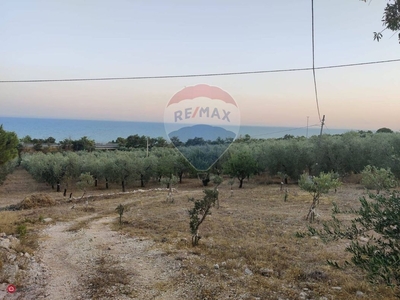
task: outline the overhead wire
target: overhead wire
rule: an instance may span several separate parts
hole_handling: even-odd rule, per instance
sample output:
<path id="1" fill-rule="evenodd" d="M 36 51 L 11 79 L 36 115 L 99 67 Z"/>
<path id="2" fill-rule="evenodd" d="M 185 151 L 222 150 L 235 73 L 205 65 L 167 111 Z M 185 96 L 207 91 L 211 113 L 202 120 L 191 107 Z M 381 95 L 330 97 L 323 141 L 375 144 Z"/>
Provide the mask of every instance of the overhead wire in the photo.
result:
<path id="1" fill-rule="evenodd" d="M 315 65 L 315 39 L 314 20 L 314 2 L 315 1 L 311 0 L 311 9 L 312 29 L 312 69 L 314 86 L 315 98 L 318 115 L 320 121 L 321 123 L 321 116 L 319 106 L 318 94 L 316 78 Z"/>
<path id="2" fill-rule="evenodd" d="M 0 83 L 32 83 L 55 82 L 68 82 L 91 81 L 104 81 L 127 80 L 138 80 L 161 79 L 186 78 L 203 77 L 233 76 L 238 75 L 264 74 L 271 73 L 293 72 L 306 71 L 340 68 L 362 66 L 380 64 L 400 62 L 400 58 L 398 59 L 394 59 L 373 61 L 365 62 L 342 64 L 331 65 L 316 67 L 297 68 L 279 69 L 275 69 L 252 71 L 225 72 L 217 73 L 207 73 L 191 74 L 169 75 L 141 76 L 117 77 L 106 77 L 84 78 L 75 78 L 53 79 L 43 79 L 9 80 L 0 80 Z"/>

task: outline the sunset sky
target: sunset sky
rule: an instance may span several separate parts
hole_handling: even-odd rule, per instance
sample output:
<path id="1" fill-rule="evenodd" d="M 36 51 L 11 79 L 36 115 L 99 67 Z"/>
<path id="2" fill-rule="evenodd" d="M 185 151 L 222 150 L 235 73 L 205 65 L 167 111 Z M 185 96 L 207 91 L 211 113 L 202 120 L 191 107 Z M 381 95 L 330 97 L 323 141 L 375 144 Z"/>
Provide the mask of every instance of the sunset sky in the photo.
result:
<path id="1" fill-rule="evenodd" d="M 0 1 L 0 81 L 17 80 L 147 76 L 216 73 L 311 67 L 311 0 L 268 1 L 207 0 L 203 1 L 137 1 L 25 1 Z M 185 87 L 204 83 L 226 90 L 236 101 L 240 109 L 242 124 L 276 126 L 305 126 L 309 115 L 309 124 L 319 123 L 311 71 L 211 77 L 79 82 L 0 83 L 0 117 L 23 117 L 163 122 L 165 106 L 174 94 Z M 316 70 L 321 115 L 326 115 L 326 125 L 331 128 L 376 130 L 381 127 L 387 127 L 400 132 L 400 62 L 384 64 L 334 69 Z M 394 59 L 400 59 L 400 46 L 396 36 L 386 30 L 380 43 L 373 41 L 373 32 L 382 30 L 382 14 L 387 1 L 375 0 L 364 2 L 357 0 L 315 0 L 315 65 L 322 66 Z"/>

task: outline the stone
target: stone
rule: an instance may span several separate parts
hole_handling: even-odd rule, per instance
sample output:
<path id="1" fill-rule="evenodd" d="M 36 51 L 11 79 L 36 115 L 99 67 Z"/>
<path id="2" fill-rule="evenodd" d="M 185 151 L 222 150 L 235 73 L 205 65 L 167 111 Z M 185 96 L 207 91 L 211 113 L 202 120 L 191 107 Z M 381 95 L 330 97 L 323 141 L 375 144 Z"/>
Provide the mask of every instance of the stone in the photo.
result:
<path id="1" fill-rule="evenodd" d="M 333 290 L 335 290 L 339 291 L 343 288 L 339 287 L 332 287 Z"/>
<path id="2" fill-rule="evenodd" d="M 6 256 L 8 257 L 7 258 L 9 262 L 14 262 L 16 259 L 16 255 L 14 254 L 10 254 Z"/>
<path id="3" fill-rule="evenodd" d="M 226 262 L 222 262 L 221 265 L 221 267 L 226 267 Z"/>
<path id="4" fill-rule="evenodd" d="M 5 239 L 1 239 L 0 242 L 0 247 L 2 248 L 9 249 L 10 245 L 10 239 L 6 238 Z"/>
<path id="5" fill-rule="evenodd" d="M 217 264 L 215 264 L 214 267 L 214 269 L 218 270 L 219 269 L 219 265 Z"/>
<path id="6" fill-rule="evenodd" d="M 308 294 L 304 292 L 300 292 L 299 297 L 301 299 L 306 299 L 308 295 Z"/>
<path id="7" fill-rule="evenodd" d="M 53 219 L 51 218 L 45 218 L 44 217 L 43 222 L 48 223 L 53 221 Z"/>
<path id="8" fill-rule="evenodd" d="M 249 276 L 253 275 L 253 273 L 250 269 L 246 267 L 244 271 L 246 275 L 251 275 Z"/>
<path id="9" fill-rule="evenodd" d="M 30 258 L 30 254 L 27 252 L 25 252 L 24 255 L 26 258 Z"/>
<path id="10" fill-rule="evenodd" d="M 364 293 L 360 291 L 357 291 L 356 293 L 356 297 L 361 297 L 359 298 L 364 297 Z"/>

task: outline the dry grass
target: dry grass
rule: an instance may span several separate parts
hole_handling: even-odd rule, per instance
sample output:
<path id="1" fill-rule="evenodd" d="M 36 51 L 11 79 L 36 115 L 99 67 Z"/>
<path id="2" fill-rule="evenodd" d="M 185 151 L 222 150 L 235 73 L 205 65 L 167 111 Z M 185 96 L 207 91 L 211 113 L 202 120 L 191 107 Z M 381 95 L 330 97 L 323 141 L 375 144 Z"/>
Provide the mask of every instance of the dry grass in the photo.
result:
<path id="1" fill-rule="evenodd" d="M 115 228 L 127 232 L 133 236 L 150 237 L 157 242 L 155 247 L 163 249 L 169 255 L 174 255 L 183 262 L 184 270 L 182 276 L 176 279 L 176 284 L 190 282 L 196 286 L 193 298 L 222 299 L 230 295 L 234 298 L 240 295 L 247 299 L 258 297 L 263 299 L 298 298 L 299 292 L 306 288 L 310 297 L 315 298 L 322 296 L 337 299 L 356 299 L 356 291 L 362 291 L 371 299 L 390 299 L 395 297 L 393 291 L 383 286 L 373 286 L 368 283 L 360 270 L 350 267 L 344 270 L 337 270 L 327 265 L 327 259 L 343 262 L 351 257 L 344 250 L 348 241 L 344 240 L 327 243 L 309 236 L 297 239 L 296 232 L 308 232 L 305 218 L 312 197 L 290 184 L 288 201 L 284 203 L 284 193 L 280 192 L 278 185 L 245 184 L 242 190 L 236 189 L 231 199 L 228 187 L 220 188 L 220 209 L 214 208 L 200 229 L 201 238 L 199 247 L 193 248 L 190 244 L 189 220 L 187 211 L 193 204 L 187 200 L 189 196 L 202 197 L 202 189 L 193 189 L 174 195 L 175 203 L 166 203 L 164 193 L 156 193 L 130 203 L 129 209 L 124 215 L 122 229 L 115 224 Z M 350 185 L 321 199 L 319 210 L 319 222 L 330 219 L 333 200 L 344 210 L 349 210 L 359 207 L 358 197 L 363 193 L 363 189 L 356 189 Z M 246 268 L 252 271 L 253 275 L 245 275 Z M 266 277 L 265 269 L 272 270 Z M 341 290 L 331 289 L 340 285 Z M 219 269 L 214 268 L 215 263 L 219 265 Z M 343 214 L 344 219 L 350 217 Z M 316 223 L 316 228 L 322 224 Z"/>
<path id="2" fill-rule="evenodd" d="M 56 203 L 54 199 L 47 194 L 41 193 L 39 194 L 33 194 L 26 197 L 24 199 L 18 206 L 19 209 L 29 209 L 41 207 L 54 206 Z"/>
<path id="3" fill-rule="evenodd" d="M 296 237 L 296 233 L 307 233 L 309 224 L 304 220 L 312 200 L 310 195 L 298 189 L 297 185 L 289 185 L 289 194 L 288 201 L 284 203 L 284 192 L 280 192 L 280 184 L 264 185 L 274 180 L 269 178 L 260 178 L 244 183 L 244 189 L 234 188 L 234 196 L 230 197 L 230 186 L 224 182 L 220 187 L 220 209 L 214 208 L 200 228 L 201 239 L 198 248 L 191 247 L 188 210 L 194 204 L 188 201 L 188 197 L 200 198 L 204 195 L 197 179 L 185 180 L 184 184 L 178 185 L 174 203 L 166 203 L 167 192 L 156 191 L 118 196 L 99 196 L 90 202 L 90 211 L 85 211 L 83 202 L 71 203 L 60 201 L 56 206 L 16 212 L 10 211 L 0 212 L 0 232 L 15 233 L 17 225 L 27 224 L 28 234 L 45 225 L 37 220 L 50 217 L 57 221 L 67 221 L 89 217 L 68 230 L 77 230 L 86 226 L 93 216 L 93 212 L 98 216 L 110 215 L 115 216 L 114 229 L 123 231 L 134 237 L 149 238 L 155 241 L 154 247 L 180 262 L 182 266 L 180 275 L 169 282 L 156 282 L 153 288 L 160 291 L 176 290 L 183 286 L 191 287 L 186 299 L 253 299 L 257 297 L 261 299 L 299 299 L 299 293 L 306 289 L 309 298 L 316 299 L 323 296 L 329 299 L 356 299 L 356 291 L 362 291 L 367 299 L 396 299 L 393 290 L 383 285 L 370 285 L 360 270 L 350 266 L 343 270 L 334 269 L 326 263 L 327 259 L 337 261 L 341 264 L 350 259 L 350 255 L 345 250 L 347 239 L 327 243 L 309 236 Z M 318 210 L 319 217 L 315 227 L 320 228 L 321 222 L 329 220 L 332 212 L 332 202 L 336 202 L 342 211 L 350 211 L 359 207 L 358 199 L 365 191 L 357 185 L 345 184 L 336 194 L 332 193 L 322 198 Z M 121 271 L 113 268 L 113 262 L 105 259 L 98 261 L 98 271 L 89 283 L 95 298 L 108 293 L 103 286 L 110 286 L 109 281 L 117 280 L 115 286 L 126 283 L 117 281 L 122 280 Z M 121 203 L 126 207 L 120 227 L 115 209 Z M 349 220 L 354 216 L 347 213 L 337 215 L 338 219 Z M 87 193 L 99 195 L 102 191 L 98 189 Z M 245 275 L 246 268 L 252 271 L 253 275 Z M 340 286 L 341 290 L 331 289 Z M 217 270 L 215 264 L 220 265 Z"/>
<path id="4" fill-rule="evenodd" d="M 129 278 L 130 274 L 124 270 L 116 267 L 117 262 L 111 260 L 105 255 L 99 258 L 96 263 L 96 273 L 92 276 L 86 280 L 85 285 L 89 287 L 91 299 L 104 299 L 104 295 L 105 296 L 111 297 L 115 291 L 114 292 L 115 287 L 120 289 L 118 292 L 132 296 L 132 292 L 130 288 L 124 286 L 129 283 Z"/>

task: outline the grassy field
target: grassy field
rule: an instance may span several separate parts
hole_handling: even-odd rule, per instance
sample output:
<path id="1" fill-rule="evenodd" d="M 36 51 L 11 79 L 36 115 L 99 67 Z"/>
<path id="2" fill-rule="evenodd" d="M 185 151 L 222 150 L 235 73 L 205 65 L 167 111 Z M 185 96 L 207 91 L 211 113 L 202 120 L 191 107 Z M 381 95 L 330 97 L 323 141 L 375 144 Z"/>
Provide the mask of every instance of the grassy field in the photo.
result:
<path id="1" fill-rule="evenodd" d="M 90 220 L 104 216 L 112 216 L 116 219 L 111 225 L 112 230 L 134 237 L 153 240 L 153 250 L 162 251 L 164 256 L 180 263 L 180 272 L 161 282 L 155 282 L 152 288 L 165 292 L 178 289 L 186 290 L 187 299 L 360 299 L 396 299 L 394 291 L 384 285 L 370 285 L 361 270 L 351 266 L 339 270 L 327 265 L 327 260 L 337 261 L 341 265 L 352 258 L 345 250 L 348 240 L 339 240 L 326 243 L 316 236 L 309 235 L 308 223 L 305 219 L 312 197 L 307 193 L 302 191 L 295 185 L 288 185 L 288 200 L 284 201 L 284 193 L 277 184 L 263 185 L 261 180 L 256 178 L 244 183 L 243 189 L 234 188 L 233 197 L 226 179 L 220 187 L 220 207 L 213 209 L 200 228 L 201 239 L 198 247 L 192 247 L 189 226 L 188 210 L 194 204 L 188 201 L 188 197 L 201 198 L 204 190 L 197 179 L 184 179 L 184 183 L 176 186 L 173 203 L 166 201 L 168 191 L 160 190 L 157 183 L 151 184 L 141 192 L 110 196 L 105 196 L 105 190 L 98 189 L 89 191 L 87 195 L 98 195 L 90 199 L 87 208 L 84 201 L 70 203 L 59 193 L 54 193 L 47 187 L 33 182 L 23 190 L 7 185 L 8 191 L 2 190 L 0 200 L 2 205 L 19 200 L 31 192 L 47 190 L 49 195 L 58 200 L 57 206 L 18 211 L 0 211 L 0 232 L 14 233 L 22 224 L 28 228 L 24 246 L 28 252 L 35 252 L 35 242 L 40 236 L 40 230 L 49 225 L 42 222 L 43 218 L 53 218 L 52 222 L 69 221 L 88 216 L 86 220 L 74 223 L 68 230 L 75 231 L 90 226 Z M 334 201 L 344 212 L 359 207 L 358 198 L 365 193 L 359 185 L 345 184 L 336 193 L 332 192 L 322 198 L 318 210 L 318 219 L 312 226 L 321 228 L 323 220 L 330 220 Z M 125 207 L 121 226 L 115 209 L 121 202 Z M 347 221 L 355 216 L 349 213 L 339 213 L 335 217 Z M 28 176 L 20 173 L 13 176 Z M 120 191 L 113 190 L 106 193 Z"/>

